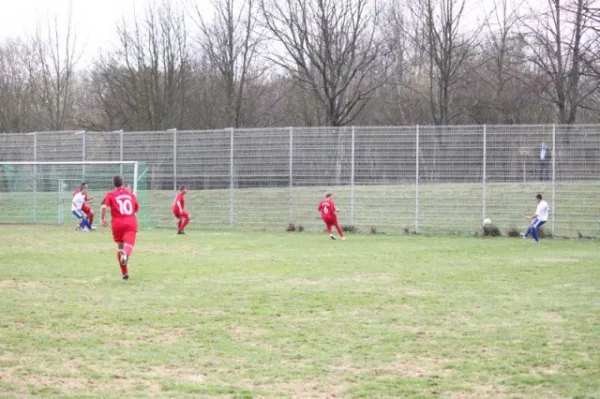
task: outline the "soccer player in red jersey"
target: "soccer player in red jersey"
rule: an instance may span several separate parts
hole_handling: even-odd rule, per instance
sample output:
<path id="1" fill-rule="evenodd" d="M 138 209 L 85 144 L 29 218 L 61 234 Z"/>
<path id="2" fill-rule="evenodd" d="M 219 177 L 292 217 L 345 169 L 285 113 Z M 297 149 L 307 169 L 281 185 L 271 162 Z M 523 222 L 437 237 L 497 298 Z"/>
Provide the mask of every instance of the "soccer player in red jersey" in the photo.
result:
<path id="1" fill-rule="evenodd" d="M 321 214 L 323 220 L 326 225 L 329 234 L 331 239 L 335 240 L 332 230 L 332 228 L 334 225 L 343 241 L 345 238 L 342 230 L 338 223 L 337 216 L 335 212 L 340 210 L 335 207 L 333 200 L 333 195 L 330 191 L 325 194 L 325 199 L 319 203 L 318 210 Z"/>
<path id="2" fill-rule="evenodd" d="M 106 227 L 108 224 L 105 218 L 107 208 L 111 208 L 111 221 L 113 238 L 117 245 L 117 257 L 121 270 L 123 279 L 127 280 L 129 277 L 127 265 L 134 248 L 138 227 L 136 215 L 139 209 L 139 206 L 135 194 L 123 186 L 124 182 L 122 176 L 116 176 L 112 179 L 115 190 L 106 194 L 102 203 L 101 210 L 101 224 Z"/>
<path id="3" fill-rule="evenodd" d="M 85 202 L 83 205 L 81 210 L 87 215 L 87 220 L 88 220 L 92 230 L 96 229 L 93 225 L 94 215 L 95 215 L 93 211 L 89 205 L 93 202 L 93 197 L 88 197 L 87 193 L 88 187 L 88 183 L 83 182 L 78 190 L 73 193 L 73 198 L 77 194 L 85 190 Z M 83 220 L 79 226 L 79 230 L 83 230 Z"/>
<path id="4" fill-rule="evenodd" d="M 191 218 L 185 209 L 185 195 L 187 192 L 187 186 L 183 185 L 180 188 L 173 205 L 173 212 L 174 216 L 178 219 L 178 235 L 185 235 L 184 229 L 189 223 Z"/>

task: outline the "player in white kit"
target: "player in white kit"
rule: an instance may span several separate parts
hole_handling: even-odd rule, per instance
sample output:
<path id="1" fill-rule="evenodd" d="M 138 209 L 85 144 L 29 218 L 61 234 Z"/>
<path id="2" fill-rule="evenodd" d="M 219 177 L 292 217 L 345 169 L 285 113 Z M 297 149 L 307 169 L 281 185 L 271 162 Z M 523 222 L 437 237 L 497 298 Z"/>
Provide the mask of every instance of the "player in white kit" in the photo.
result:
<path id="1" fill-rule="evenodd" d="M 82 209 L 85 202 L 87 190 L 88 189 L 84 188 L 73 196 L 72 203 L 72 212 L 74 216 L 81 220 L 81 225 L 76 229 L 79 231 L 85 231 L 92 230 L 92 226 L 90 224 L 86 214 Z"/>
<path id="2" fill-rule="evenodd" d="M 532 235 L 535 241 L 535 243 L 539 243 L 539 239 L 537 231 L 541 226 L 545 224 L 548 218 L 549 212 L 549 206 L 547 202 L 543 198 L 541 194 L 537 194 L 536 197 L 538 204 L 535 216 L 528 216 L 527 218 L 532 221 L 525 233 L 521 233 L 522 238 L 526 238 L 530 235 Z"/>

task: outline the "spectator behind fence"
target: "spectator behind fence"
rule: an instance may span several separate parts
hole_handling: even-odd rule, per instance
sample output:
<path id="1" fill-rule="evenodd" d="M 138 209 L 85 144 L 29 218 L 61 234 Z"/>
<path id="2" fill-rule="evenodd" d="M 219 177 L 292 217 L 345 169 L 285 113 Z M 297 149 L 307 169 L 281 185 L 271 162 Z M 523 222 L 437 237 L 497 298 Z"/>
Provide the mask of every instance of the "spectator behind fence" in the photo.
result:
<path id="1" fill-rule="evenodd" d="M 549 180 L 550 174 L 550 167 L 551 151 L 546 147 L 545 143 L 542 143 L 541 146 L 539 158 L 540 160 L 540 177 L 539 177 L 541 181 L 545 180 Z"/>

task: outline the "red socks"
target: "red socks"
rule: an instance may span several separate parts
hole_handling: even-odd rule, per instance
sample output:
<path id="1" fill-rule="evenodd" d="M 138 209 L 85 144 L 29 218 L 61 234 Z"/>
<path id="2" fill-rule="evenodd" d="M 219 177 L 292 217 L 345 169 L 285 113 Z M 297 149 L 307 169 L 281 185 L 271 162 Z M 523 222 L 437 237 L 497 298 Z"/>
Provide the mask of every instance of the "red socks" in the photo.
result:
<path id="1" fill-rule="evenodd" d="M 128 270 L 127 266 L 123 266 L 121 263 L 120 258 L 120 253 L 118 250 L 117 255 L 117 257 L 119 265 L 121 269 L 122 274 L 128 274 Z"/>
<path id="2" fill-rule="evenodd" d="M 180 218 L 178 224 L 178 231 L 180 231 L 184 230 L 187 225 L 189 224 L 190 220 L 191 219 L 184 218 Z"/>
<path id="3" fill-rule="evenodd" d="M 186 229 L 184 228 L 189 224 L 190 220 L 191 219 L 184 219 L 182 223 L 181 222 L 181 226 L 180 230 Z"/>
<path id="4" fill-rule="evenodd" d="M 126 254 L 128 258 L 129 257 L 131 256 L 133 251 L 133 247 L 131 245 L 127 244 L 125 244 L 123 250 Z"/>

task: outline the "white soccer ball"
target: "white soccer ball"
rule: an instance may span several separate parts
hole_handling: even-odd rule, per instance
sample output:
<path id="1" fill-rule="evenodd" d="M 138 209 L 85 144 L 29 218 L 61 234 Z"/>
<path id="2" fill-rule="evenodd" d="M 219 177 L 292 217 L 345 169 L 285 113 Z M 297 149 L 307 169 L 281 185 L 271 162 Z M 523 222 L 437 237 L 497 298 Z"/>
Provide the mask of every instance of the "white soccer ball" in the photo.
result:
<path id="1" fill-rule="evenodd" d="M 483 222 L 484 227 L 485 226 L 493 224 L 492 223 L 491 219 L 489 218 L 485 218 Z"/>

